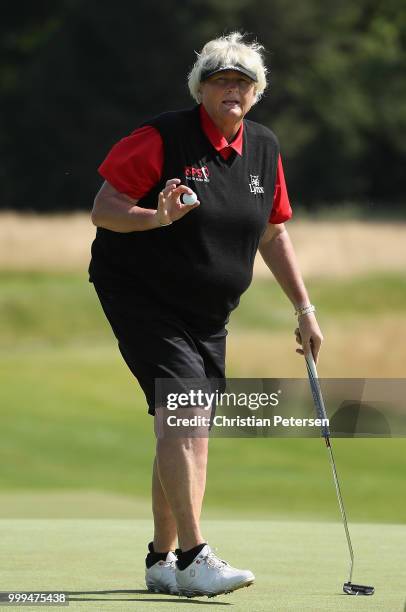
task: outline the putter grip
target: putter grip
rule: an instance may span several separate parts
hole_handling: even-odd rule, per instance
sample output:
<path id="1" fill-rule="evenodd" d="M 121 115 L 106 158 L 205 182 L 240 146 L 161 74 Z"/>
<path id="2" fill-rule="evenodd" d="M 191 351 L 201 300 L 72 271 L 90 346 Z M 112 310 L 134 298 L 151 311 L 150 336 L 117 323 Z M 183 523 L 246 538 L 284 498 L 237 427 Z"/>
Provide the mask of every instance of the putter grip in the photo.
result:
<path id="1" fill-rule="evenodd" d="M 311 389 L 314 403 L 316 409 L 317 417 L 321 419 L 328 419 L 327 414 L 325 409 L 323 397 L 322 395 L 317 372 L 314 360 L 312 354 L 306 354 L 305 357 L 307 370 Z M 330 437 L 330 433 L 328 425 L 322 425 L 321 428 L 322 436 L 325 438 Z"/>

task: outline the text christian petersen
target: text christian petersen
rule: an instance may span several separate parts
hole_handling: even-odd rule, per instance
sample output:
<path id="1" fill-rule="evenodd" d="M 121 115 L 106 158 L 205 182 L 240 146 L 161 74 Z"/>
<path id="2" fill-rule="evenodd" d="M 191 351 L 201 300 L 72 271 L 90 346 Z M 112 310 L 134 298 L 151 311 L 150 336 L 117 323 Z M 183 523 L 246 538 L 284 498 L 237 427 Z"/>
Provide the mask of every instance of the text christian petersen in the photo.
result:
<path id="1" fill-rule="evenodd" d="M 201 390 L 190 390 L 186 393 L 167 393 L 166 409 L 172 411 L 182 409 L 176 414 L 172 414 L 166 417 L 167 425 L 171 427 L 209 427 L 212 421 L 214 426 L 221 427 L 320 427 L 329 426 L 329 418 L 303 418 L 289 417 L 275 414 L 269 417 L 259 417 L 255 415 L 245 416 L 235 415 L 237 416 L 215 415 L 213 419 L 207 414 L 197 414 L 195 409 L 211 412 L 213 405 L 221 404 L 223 406 L 238 408 L 247 408 L 254 411 L 261 407 L 275 407 L 279 405 L 281 391 L 273 393 L 255 393 L 205 392 Z M 194 410 L 192 417 L 186 415 L 189 409 Z"/>

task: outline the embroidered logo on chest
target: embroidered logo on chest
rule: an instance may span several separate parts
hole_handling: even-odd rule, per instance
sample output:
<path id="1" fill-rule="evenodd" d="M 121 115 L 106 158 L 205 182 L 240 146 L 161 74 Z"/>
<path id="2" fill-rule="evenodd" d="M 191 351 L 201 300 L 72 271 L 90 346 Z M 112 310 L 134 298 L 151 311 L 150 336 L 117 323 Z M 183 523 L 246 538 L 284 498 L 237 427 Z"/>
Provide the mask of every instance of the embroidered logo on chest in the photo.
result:
<path id="1" fill-rule="evenodd" d="M 264 193 L 264 187 L 260 185 L 260 179 L 258 175 L 250 175 L 250 179 L 249 186 L 250 192 L 254 194 Z"/>
<path id="2" fill-rule="evenodd" d="M 185 166 L 184 170 L 186 179 L 199 182 L 210 182 L 210 175 L 209 170 L 207 166 L 196 167 L 192 166 Z"/>

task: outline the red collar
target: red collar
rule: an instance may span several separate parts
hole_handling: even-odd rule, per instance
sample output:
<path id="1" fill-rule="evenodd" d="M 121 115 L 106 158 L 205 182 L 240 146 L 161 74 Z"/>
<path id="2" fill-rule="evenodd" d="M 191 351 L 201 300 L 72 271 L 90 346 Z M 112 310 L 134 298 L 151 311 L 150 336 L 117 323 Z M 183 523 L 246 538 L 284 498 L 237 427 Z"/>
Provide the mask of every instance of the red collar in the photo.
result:
<path id="1" fill-rule="evenodd" d="M 243 122 L 241 125 L 234 139 L 231 143 L 228 143 L 225 137 L 221 133 L 202 104 L 200 106 L 200 119 L 202 128 L 205 134 L 213 146 L 222 156 L 227 157 L 231 154 L 232 150 L 236 151 L 240 156 L 242 155 L 243 137 Z"/>

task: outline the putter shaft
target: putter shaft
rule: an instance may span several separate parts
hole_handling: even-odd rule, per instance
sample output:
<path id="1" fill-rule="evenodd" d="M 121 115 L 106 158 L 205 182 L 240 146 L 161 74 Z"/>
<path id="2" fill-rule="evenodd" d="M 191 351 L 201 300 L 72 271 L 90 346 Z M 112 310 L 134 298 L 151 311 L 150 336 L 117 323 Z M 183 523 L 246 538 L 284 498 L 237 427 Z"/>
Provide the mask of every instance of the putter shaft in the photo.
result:
<path id="1" fill-rule="evenodd" d="M 354 562 L 354 555 L 342 496 L 330 440 L 330 433 L 328 425 L 323 425 L 321 431 L 329 452 L 330 463 L 332 468 L 336 490 L 338 500 L 347 540 L 348 548 L 350 556 L 350 564 L 349 581 L 343 585 L 343 592 L 349 595 L 373 595 L 375 591 L 374 586 L 358 585 L 352 584 L 352 578 Z M 312 393 L 316 410 L 320 418 L 327 419 L 327 415 L 315 365 L 312 353 L 310 353 L 305 355 L 305 359 Z"/>
<path id="2" fill-rule="evenodd" d="M 336 468 L 332 449 L 329 438 L 327 435 L 325 438 L 326 445 L 329 451 L 330 464 L 332 468 L 337 496 L 344 526 L 350 557 L 350 565 L 349 578 L 348 582 L 351 583 L 352 579 L 354 560 L 353 548 L 348 527 L 346 515 L 339 482 Z"/>
<path id="3" fill-rule="evenodd" d="M 330 432 L 328 426 L 322 428 L 322 436 L 324 437 L 327 448 L 329 452 L 330 463 L 332 468 L 336 491 L 345 532 L 350 556 L 350 560 L 349 583 L 351 583 L 354 563 L 354 556 L 352 544 L 348 527 L 347 520 L 336 468 L 330 438 Z M 324 402 L 319 383 L 316 367 L 312 355 L 306 355 L 305 358 L 313 397 L 319 418 L 327 419 L 327 414 L 325 409 Z"/>

